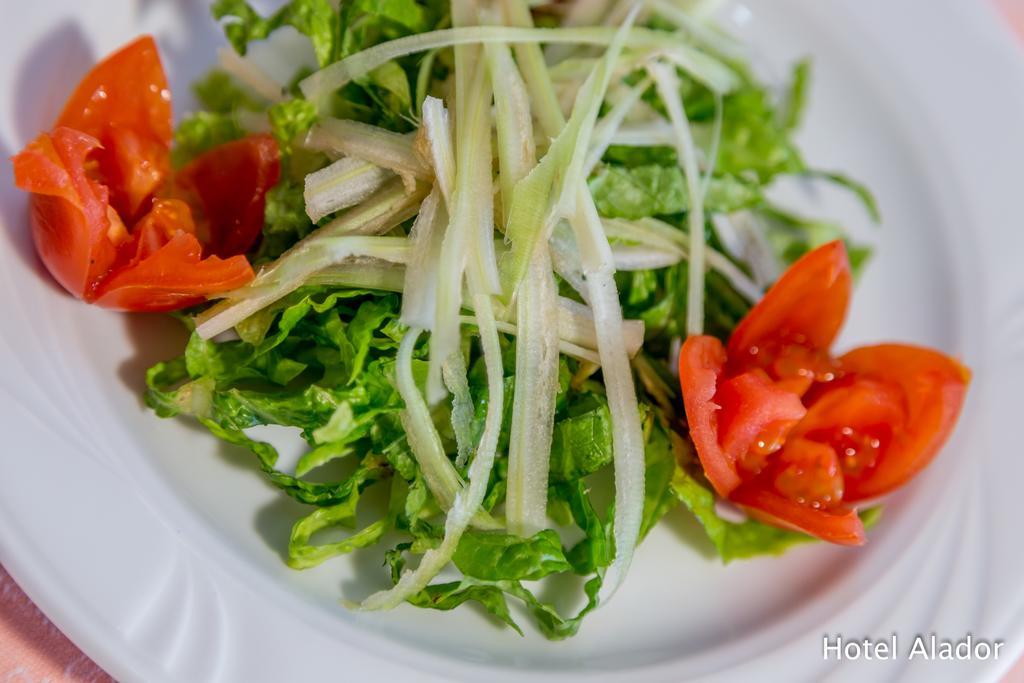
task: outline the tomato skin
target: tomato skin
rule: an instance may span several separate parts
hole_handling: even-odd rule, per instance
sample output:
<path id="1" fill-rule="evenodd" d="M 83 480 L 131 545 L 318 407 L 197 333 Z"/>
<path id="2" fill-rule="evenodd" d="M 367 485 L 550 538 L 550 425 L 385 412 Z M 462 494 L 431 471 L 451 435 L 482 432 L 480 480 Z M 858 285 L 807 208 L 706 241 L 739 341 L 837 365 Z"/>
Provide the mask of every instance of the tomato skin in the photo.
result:
<path id="1" fill-rule="evenodd" d="M 864 542 L 863 527 L 852 505 L 894 491 L 928 464 L 951 433 L 964 399 L 970 374 L 959 362 L 931 349 L 893 344 L 858 348 L 836 359 L 828 351 L 843 322 L 852 284 L 846 253 L 841 241 L 821 246 L 797 261 L 738 325 L 726 347 L 712 337 L 698 336 L 687 339 L 680 352 L 680 380 L 688 425 L 700 462 L 717 494 L 743 506 L 752 516 L 777 526 L 800 531 L 834 543 L 856 545 Z"/>
<path id="2" fill-rule="evenodd" d="M 681 346 L 679 365 L 682 394 L 690 434 L 709 482 L 720 496 L 726 497 L 742 483 L 734 463 L 728 459 L 718 443 L 718 426 L 714 396 L 727 359 L 725 348 L 718 339 L 708 336 L 691 336 Z"/>
<path id="3" fill-rule="evenodd" d="M 146 201 L 170 174 L 169 152 L 173 138 L 171 96 L 166 77 L 155 42 L 151 36 L 142 36 L 101 61 L 85 76 L 69 99 L 55 126 L 76 129 L 99 140 L 102 146 L 96 155 L 101 182 L 111 189 L 110 203 L 127 224 L 133 223 L 146 209 Z"/>
<path id="4" fill-rule="evenodd" d="M 107 272 L 115 260 L 116 252 L 114 246 L 106 237 L 111 222 L 108 214 L 106 188 L 87 177 L 85 170 L 86 158 L 100 145 L 96 138 L 67 128 L 57 128 L 50 134 L 40 135 L 13 159 L 16 186 L 32 192 L 30 205 L 33 240 L 43 263 L 62 287 L 79 298 L 89 300 L 93 283 Z"/>
<path id="5" fill-rule="evenodd" d="M 266 192 L 278 182 L 280 175 L 280 153 L 276 142 L 270 135 L 254 135 L 216 147 L 199 156 L 179 172 L 175 182 L 202 214 L 209 227 L 210 241 L 209 252 L 223 257 L 246 252 L 253 246 L 262 233 Z"/>
<path id="6" fill-rule="evenodd" d="M 770 490 L 751 485 L 744 485 L 734 492 L 730 499 L 740 505 L 755 519 L 776 526 L 804 533 L 835 544 L 853 546 L 863 545 L 866 541 L 866 537 L 862 522 L 856 512 L 850 508 L 835 510 L 819 510 L 795 502 Z"/>
<path id="7" fill-rule="evenodd" d="M 73 128 L 101 140 L 104 130 L 110 126 L 126 127 L 152 136 L 154 140 L 169 150 L 173 137 L 171 95 L 155 41 L 152 36 L 144 35 L 105 58 L 86 75 L 69 98 L 55 125 Z"/>

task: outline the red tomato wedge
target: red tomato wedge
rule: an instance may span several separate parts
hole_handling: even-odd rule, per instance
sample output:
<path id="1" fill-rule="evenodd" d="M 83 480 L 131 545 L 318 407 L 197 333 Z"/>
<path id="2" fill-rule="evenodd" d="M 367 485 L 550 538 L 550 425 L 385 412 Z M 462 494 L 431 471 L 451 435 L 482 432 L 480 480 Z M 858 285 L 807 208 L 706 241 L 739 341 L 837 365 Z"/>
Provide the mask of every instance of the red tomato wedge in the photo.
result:
<path id="1" fill-rule="evenodd" d="M 841 241 L 834 241 L 816 249 L 803 256 L 786 271 L 734 330 L 728 342 L 729 357 L 738 357 L 756 347 L 776 345 L 783 342 L 795 343 L 813 349 L 827 349 L 833 342 L 844 322 L 852 289 L 852 278 L 845 248 Z"/>
<path id="2" fill-rule="evenodd" d="M 697 336 L 687 339 L 680 352 L 680 379 L 689 431 L 706 477 L 719 495 L 744 507 L 757 519 L 839 544 L 858 545 L 865 541 L 863 526 L 852 505 L 885 494 L 904 484 L 932 460 L 953 429 L 966 393 L 970 373 L 957 361 L 935 350 L 895 344 L 858 348 L 836 359 L 828 351 L 843 324 L 853 283 L 844 246 L 835 241 L 810 252 L 794 264 L 739 324 L 726 346 L 713 337 Z"/>
<path id="3" fill-rule="evenodd" d="M 170 148 L 173 136 L 171 94 L 155 42 L 151 36 L 143 36 L 110 55 L 96 66 L 84 77 L 66 103 L 62 113 L 55 125 L 71 127 L 98 138 L 110 126 L 132 128 L 149 135 L 166 148 Z"/>
<path id="4" fill-rule="evenodd" d="M 175 181 L 180 189 L 194 199 L 193 203 L 202 214 L 210 235 L 209 252 L 224 257 L 248 251 L 262 234 L 266 192 L 278 182 L 280 173 L 279 148 L 270 135 L 254 135 L 237 141 L 230 142 L 213 149 L 194 160 L 179 172 Z"/>
<path id="5" fill-rule="evenodd" d="M 257 242 L 262 229 L 266 192 L 280 179 L 279 149 L 270 136 L 254 136 L 215 148 L 196 159 L 176 177 L 171 177 L 170 150 L 173 132 L 170 93 L 154 40 L 146 35 L 114 53 L 88 73 L 68 101 L 52 133 L 42 135 L 14 158 L 16 185 L 31 193 L 31 221 L 36 248 L 47 268 L 66 290 L 84 301 L 119 310 L 160 311 L 192 306 L 215 294 L 234 289 L 251 280 L 254 272 L 243 254 Z"/>
<path id="6" fill-rule="evenodd" d="M 169 153 L 173 136 L 171 95 L 155 42 L 150 36 L 143 36 L 109 56 L 86 75 L 69 99 L 55 126 L 73 128 L 99 140 L 103 148 L 96 156 L 102 181 L 111 189 L 111 204 L 126 221 L 131 222 L 171 171 Z"/>
<path id="7" fill-rule="evenodd" d="M 766 379 L 752 373 L 745 373 L 727 382 L 722 381 L 726 359 L 726 350 L 718 339 L 708 336 L 694 336 L 686 340 L 681 351 L 680 362 L 683 399 L 690 431 L 707 478 L 719 495 L 726 497 L 742 483 L 738 461 L 749 453 L 758 437 L 780 424 L 791 426 L 807 412 L 797 396 L 777 389 Z"/>
<path id="8" fill-rule="evenodd" d="M 42 134 L 13 159 L 15 181 L 19 187 L 32 193 L 30 204 L 32 232 L 37 252 L 52 275 L 68 291 L 88 301 L 96 282 L 106 274 L 116 258 L 116 246 L 107 234 L 111 224 L 107 188 L 88 178 L 85 171 L 86 159 L 100 144 L 95 138 L 69 128 L 56 128 L 52 134 Z"/>
<path id="9" fill-rule="evenodd" d="M 727 458 L 720 445 L 717 413 L 719 406 L 713 401 L 726 361 L 726 351 L 718 339 L 708 336 L 694 336 L 687 339 L 680 351 L 680 376 L 684 405 L 690 434 L 709 482 L 720 496 L 726 497 L 742 483 L 734 463 Z"/>
<path id="10" fill-rule="evenodd" d="M 789 268 L 732 332 L 727 346 L 730 365 L 736 370 L 761 366 L 773 379 L 784 381 L 788 387 L 801 393 L 809 387 L 816 376 L 826 376 L 833 370 L 826 353 L 843 325 L 852 290 L 852 279 L 845 247 L 836 240 L 806 254 Z"/>
<path id="11" fill-rule="evenodd" d="M 956 360 L 931 349 L 905 345 L 888 344 L 855 349 L 840 357 L 839 361 L 844 370 L 859 378 L 869 378 L 888 383 L 902 393 L 905 418 L 892 435 L 887 447 L 879 456 L 877 463 L 859 476 L 847 478 L 846 500 L 855 501 L 873 498 L 889 492 L 905 483 L 928 464 L 949 437 L 955 425 L 965 398 L 967 386 L 970 380 L 970 371 Z"/>

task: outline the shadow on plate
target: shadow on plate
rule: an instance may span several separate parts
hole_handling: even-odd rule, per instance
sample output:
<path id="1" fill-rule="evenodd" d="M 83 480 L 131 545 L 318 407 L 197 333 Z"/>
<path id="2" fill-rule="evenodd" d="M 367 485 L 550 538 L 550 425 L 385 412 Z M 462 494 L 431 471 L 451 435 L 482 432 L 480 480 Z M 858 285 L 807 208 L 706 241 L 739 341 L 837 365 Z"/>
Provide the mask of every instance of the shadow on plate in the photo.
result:
<path id="1" fill-rule="evenodd" d="M 164 24 L 163 13 L 173 11 L 177 22 L 188 29 L 184 31 L 158 31 L 156 36 L 174 99 L 175 112 L 178 117 L 193 106 L 190 84 L 217 65 L 215 46 L 226 45 L 222 32 L 211 16 L 209 0 L 178 0 L 171 4 L 164 0 L 138 0 L 136 10 L 136 24 L 150 26 Z"/>
<path id="2" fill-rule="evenodd" d="M 68 21 L 60 24 L 38 42 L 22 61 L 13 67 L 16 73 L 14 80 L 16 96 L 7 98 L 7 106 L 12 109 L 10 118 L 14 123 L 14 140 L 0 141 L 0 206 L 4 207 L 3 229 L 10 248 L 27 267 L 51 287 L 60 290 L 35 254 L 30 233 L 27 195 L 14 187 L 13 168 L 9 158 L 25 144 L 50 127 L 57 117 L 65 99 L 77 83 L 92 60 L 92 55 L 81 29 L 77 24 Z"/>
<path id="3" fill-rule="evenodd" d="M 49 129 L 60 114 L 63 105 L 81 79 L 95 61 L 95 57 L 81 28 L 77 23 L 66 21 L 59 24 L 36 44 L 15 68 L 18 76 L 14 79 L 17 96 L 9 99 L 18 138 L 13 144 L 21 145 L 36 137 L 41 131 Z"/>
<path id="4" fill-rule="evenodd" d="M 34 280 L 42 286 L 51 288 L 62 295 L 67 295 L 64 291 L 50 275 L 35 251 L 31 234 L 30 221 L 28 206 L 28 195 L 15 187 L 11 159 L 13 152 L 0 142 L 0 205 L 3 209 L 3 214 L 0 218 L 0 231 L 3 235 L 4 249 L 15 254 L 25 268 L 34 276 Z"/>
<path id="5" fill-rule="evenodd" d="M 9 119 L 13 122 L 15 139 L 0 140 L 0 205 L 4 211 L 1 223 L 10 250 L 49 287 L 62 291 L 49 275 L 33 248 L 29 220 L 28 195 L 14 186 L 14 175 L 10 160 L 11 156 L 41 132 L 50 128 L 59 114 L 63 104 L 92 62 L 93 56 L 81 27 L 67 19 L 40 39 L 24 58 L 13 66 L 15 96 L 7 97 L 6 104 L 11 111 Z"/>
<path id="6" fill-rule="evenodd" d="M 157 362 L 169 360 L 181 355 L 190 335 L 179 320 L 164 314 L 152 314 L 136 313 L 122 315 L 124 328 L 135 354 L 121 363 L 118 368 L 118 376 L 123 385 L 133 392 L 141 402 L 146 387 L 145 380 L 146 371 Z"/>
<path id="7" fill-rule="evenodd" d="M 714 546 L 708 538 L 698 520 L 682 505 L 678 505 L 667 513 L 660 523 L 670 530 L 677 539 L 686 547 L 698 553 L 704 558 L 709 560 L 718 561 L 719 556 Z"/>

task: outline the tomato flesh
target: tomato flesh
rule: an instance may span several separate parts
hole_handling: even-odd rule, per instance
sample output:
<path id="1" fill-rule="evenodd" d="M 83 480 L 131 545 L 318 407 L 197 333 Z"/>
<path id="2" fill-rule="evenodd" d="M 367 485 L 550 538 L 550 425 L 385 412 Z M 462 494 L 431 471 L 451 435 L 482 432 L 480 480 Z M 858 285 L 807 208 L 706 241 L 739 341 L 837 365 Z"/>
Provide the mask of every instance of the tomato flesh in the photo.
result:
<path id="1" fill-rule="evenodd" d="M 188 195 L 193 197 L 193 203 L 209 225 L 210 242 L 209 251 L 223 257 L 247 252 L 262 234 L 266 192 L 278 182 L 280 173 L 279 148 L 270 135 L 254 135 L 243 139 L 224 144 L 202 155 L 181 170 L 176 179 L 177 185 Z"/>
<path id="2" fill-rule="evenodd" d="M 128 262 L 102 283 L 97 294 L 96 303 L 104 307 L 122 310 L 155 312 L 173 310 L 201 303 L 211 291 L 225 291 L 245 285 L 254 276 L 246 257 L 239 255 L 224 260 L 214 256 L 203 258 L 202 246 L 197 238 L 189 207 L 183 201 L 173 200 L 158 200 L 133 233 L 132 240 L 122 251 Z"/>
<path id="3" fill-rule="evenodd" d="M 755 474 L 763 469 L 768 456 L 782 447 L 787 433 L 807 412 L 796 395 L 778 387 L 761 371 L 744 373 L 720 382 L 715 395 L 715 403 L 719 406 L 718 421 L 721 447 L 726 458 L 737 465 L 740 470 Z"/>

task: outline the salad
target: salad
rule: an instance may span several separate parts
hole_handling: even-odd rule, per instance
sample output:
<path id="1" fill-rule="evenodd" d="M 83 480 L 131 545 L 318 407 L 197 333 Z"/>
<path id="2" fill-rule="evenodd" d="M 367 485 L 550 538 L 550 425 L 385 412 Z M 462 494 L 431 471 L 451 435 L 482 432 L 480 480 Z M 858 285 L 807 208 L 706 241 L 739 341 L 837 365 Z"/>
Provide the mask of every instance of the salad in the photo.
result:
<path id="1" fill-rule="evenodd" d="M 299 571 L 353 552 L 376 554 L 393 587 L 368 596 L 344 596 L 352 609 L 387 610 L 403 603 L 441 611 L 473 602 L 518 632 L 512 604 L 551 640 L 573 636 L 587 614 L 610 601 L 626 577 L 638 544 L 671 509 L 682 506 L 695 516 L 724 562 L 782 551 L 813 539 L 849 546 L 865 544 L 883 496 L 904 485 L 932 460 L 953 429 L 969 383 L 969 370 L 939 351 L 898 343 L 833 352 L 858 274 L 871 252 L 832 223 L 798 214 L 772 200 L 768 189 L 778 178 L 798 176 L 848 187 L 880 221 L 871 192 L 848 176 L 809 165 L 793 141 L 808 93 L 812 67 L 801 61 L 786 86 L 760 81 L 744 47 L 714 24 L 714 3 L 700 0 L 581 0 L 540 5 L 522 0 L 293 0 L 266 16 L 242 0 L 216 0 L 211 7 L 230 44 L 193 91 L 202 108 L 172 125 L 172 99 L 155 40 L 144 35 L 103 60 L 85 76 L 54 125 L 13 158 L 16 185 L 30 193 L 32 235 L 43 263 L 69 295 L 120 312 L 170 312 L 192 331 L 183 353 L 148 370 L 146 402 L 158 416 L 195 418 L 216 438 L 249 450 L 267 482 L 309 509 L 292 527 L 286 562 Z M 537 582 L 558 575 L 579 577 L 578 609 L 566 615 L 541 598 Z M 289 428 L 306 449 L 294 467 L 282 467 L 276 449 L 252 434 L 262 424 Z"/>

